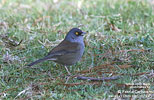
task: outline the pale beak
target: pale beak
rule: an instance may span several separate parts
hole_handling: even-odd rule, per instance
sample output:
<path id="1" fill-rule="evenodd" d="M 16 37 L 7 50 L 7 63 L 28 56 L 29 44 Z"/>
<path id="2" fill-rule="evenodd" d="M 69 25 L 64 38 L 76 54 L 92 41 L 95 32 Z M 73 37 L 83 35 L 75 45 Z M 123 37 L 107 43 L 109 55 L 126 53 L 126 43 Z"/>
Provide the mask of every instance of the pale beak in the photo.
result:
<path id="1" fill-rule="evenodd" d="M 81 36 L 82 35 L 83 37 L 86 33 L 87 32 L 82 32 Z"/>

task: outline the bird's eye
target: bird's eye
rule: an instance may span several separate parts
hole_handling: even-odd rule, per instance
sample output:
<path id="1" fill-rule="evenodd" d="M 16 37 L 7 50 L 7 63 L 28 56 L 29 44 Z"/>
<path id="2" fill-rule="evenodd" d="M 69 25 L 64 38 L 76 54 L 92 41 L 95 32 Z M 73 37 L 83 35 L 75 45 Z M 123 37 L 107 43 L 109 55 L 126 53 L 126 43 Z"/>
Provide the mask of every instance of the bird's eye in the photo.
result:
<path id="1" fill-rule="evenodd" d="M 78 36 L 80 34 L 77 32 L 74 33 Z"/>

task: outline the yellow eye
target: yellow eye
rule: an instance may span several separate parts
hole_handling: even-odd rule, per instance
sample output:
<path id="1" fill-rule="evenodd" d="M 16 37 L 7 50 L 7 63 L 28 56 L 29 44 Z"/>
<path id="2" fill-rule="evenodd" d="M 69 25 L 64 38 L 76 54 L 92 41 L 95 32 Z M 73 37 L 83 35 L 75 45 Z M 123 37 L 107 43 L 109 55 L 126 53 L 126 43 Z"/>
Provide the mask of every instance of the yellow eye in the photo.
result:
<path id="1" fill-rule="evenodd" d="M 74 33 L 77 35 L 79 35 L 79 33 L 77 32 Z"/>

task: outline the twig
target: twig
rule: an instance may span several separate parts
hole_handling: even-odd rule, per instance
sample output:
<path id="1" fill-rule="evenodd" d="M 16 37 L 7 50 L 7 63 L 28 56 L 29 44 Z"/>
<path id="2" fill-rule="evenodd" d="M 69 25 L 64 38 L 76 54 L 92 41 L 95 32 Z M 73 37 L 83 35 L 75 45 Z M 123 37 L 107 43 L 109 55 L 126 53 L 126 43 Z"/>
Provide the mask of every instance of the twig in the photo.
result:
<path id="1" fill-rule="evenodd" d="M 107 77 L 98 78 L 88 77 L 78 76 L 77 79 L 82 80 L 97 81 L 101 81 L 110 80 L 115 80 L 120 78 L 120 76 Z"/>
<path id="2" fill-rule="evenodd" d="M 80 71 L 76 71 L 79 73 L 88 73 L 94 70 L 94 71 L 97 70 L 102 69 L 103 67 L 103 69 L 107 67 L 105 66 L 111 66 L 116 62 L 110 62 L 112 63 L 100 65 L 95 67 L 89 68 L 91 69 Z M 114 69 L 114 67 L 110 67 L 110 69 Z"/>

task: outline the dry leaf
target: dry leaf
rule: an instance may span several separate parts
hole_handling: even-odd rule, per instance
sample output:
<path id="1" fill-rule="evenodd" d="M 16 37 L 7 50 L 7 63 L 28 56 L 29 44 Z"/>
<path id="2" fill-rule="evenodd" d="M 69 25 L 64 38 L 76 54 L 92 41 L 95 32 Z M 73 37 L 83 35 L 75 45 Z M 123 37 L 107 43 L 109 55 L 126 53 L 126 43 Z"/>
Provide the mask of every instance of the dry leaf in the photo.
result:
<path id="1" fill-rule="evenodd" d="M 125 65 L 119 65 L 120 68 L 123 69 L 131 67 L 134 67 L 131 65 L 123 64 Z"/>
<path id="2" fill-rule="evenodd" d="M 132 49 L 128 50 L 122 50 L 119 52 L 129 52 L 133 51 L 144 52 L 146 50 L 142 49 Z"/>

